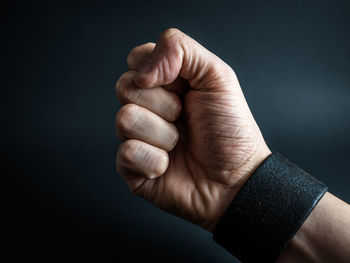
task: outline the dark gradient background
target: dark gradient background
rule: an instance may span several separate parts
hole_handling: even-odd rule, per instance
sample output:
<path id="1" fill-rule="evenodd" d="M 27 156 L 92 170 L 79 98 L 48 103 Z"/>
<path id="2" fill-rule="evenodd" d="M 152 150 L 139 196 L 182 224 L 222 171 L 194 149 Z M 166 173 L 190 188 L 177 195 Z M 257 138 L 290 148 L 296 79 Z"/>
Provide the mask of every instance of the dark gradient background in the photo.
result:
<path id="1" fill-rule="evenodd" d="M 177 27 L 197 40 L 233 67 L 237 74 L 251 109 L 270 147 L 280 152 L 310 173 L 328 184 L 331 192 L 346 201 L 350 201 L 350 178 L 349 174 L 350 148 L 350 1 L 342 1 L 242 1 L 67 1 L 9 1 L 1 3 L 2 51 L 1 131 L 2 179 L 1 240 L 5 242 L 0 254 L 3 262 L 48 262 L 87 261 L 94 259 L 98 262 L 236 262 L 234 258 L 215 243 L 209 233 L 183 220 L 163 212 L 130 193 L 126 185 L 116 173 L 114 160 L 118 142 L 114 134 L 114 116 L 119 107 L 115 96 L 114 85 L 119 75 L 126 71 L 126 56 L 133 46 L 155 40 L 166 27 Z"/>

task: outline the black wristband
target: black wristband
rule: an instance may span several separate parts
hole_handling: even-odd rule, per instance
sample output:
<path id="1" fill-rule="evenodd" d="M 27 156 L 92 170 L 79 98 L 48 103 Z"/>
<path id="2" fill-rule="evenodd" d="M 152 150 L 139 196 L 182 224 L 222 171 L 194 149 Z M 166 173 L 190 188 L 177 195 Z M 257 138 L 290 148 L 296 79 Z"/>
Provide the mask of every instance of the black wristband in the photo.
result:
<path id="1" fill-rule="evenodd" d="M 280 155 L 274 153 L 263 162 L 250 177 L 240 190 L 219 221 L 215 229 L 213 239 L 240 260 L 244 262 L 274 262 L 277 258 L 283 248 L 287 246 L 289 242 L 299 229 L 310 213 L 327 190 L 327 186 L 302 170 L 298 167 Z"/>

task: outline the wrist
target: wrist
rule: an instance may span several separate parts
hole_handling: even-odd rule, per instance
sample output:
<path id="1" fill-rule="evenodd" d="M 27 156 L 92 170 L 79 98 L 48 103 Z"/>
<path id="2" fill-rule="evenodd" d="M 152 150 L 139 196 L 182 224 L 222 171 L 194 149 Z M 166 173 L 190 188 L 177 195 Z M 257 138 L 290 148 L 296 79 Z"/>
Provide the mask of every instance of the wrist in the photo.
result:
<path id="1" fill-rule="evenodd" d="M 269 158 L 260 165 L 241 189 L 218 222 L 214 234 L 214 240 L 240 259 L 247 262 L 263 261 L 272 262 L 276 260 L 280 252 L 288 243 L 298 230 L 328 188 L 325 185 L 302 170 L 279 154 L 272 154 Z"/>
<path id="2" fill-rule="evenodd" d="M 204 226 L 205 229 L 213 234 L 216 226 L 218 222 L 234 198 L 245 183 L 254 172 L 271 154 L 270 150 L 263 140 L 262 143 L 256 148 L 258 148 L 249 158 L 246 162 L 246 165 L 244 171 L 242 173 L 241 179 L 235 186 L 231 187 L 230 192 L 225 199 L 226 200 L 220 199 L 217 201 L 221 202 L 225 202 L 224 206 L 223 204 L 218 205 L 222 207 L 214 217 L 211 224 Z M 227 191 L 226 187 L 223 191 Z"/>

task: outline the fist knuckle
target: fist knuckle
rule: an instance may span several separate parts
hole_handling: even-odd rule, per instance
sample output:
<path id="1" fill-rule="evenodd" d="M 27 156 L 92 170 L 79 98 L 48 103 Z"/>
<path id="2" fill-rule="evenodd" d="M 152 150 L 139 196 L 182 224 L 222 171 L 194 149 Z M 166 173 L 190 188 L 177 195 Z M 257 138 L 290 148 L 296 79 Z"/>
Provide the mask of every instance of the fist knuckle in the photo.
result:
<path id="1" fill-rule="evenodd" d="M 116 119 L 118 129 L 120 129 L 122 133 L 126 135 L 132 132 L 134 126 L 138 119 L 138 113 L 137 115 L 138 107 L 138 106 L 134 104 L 127 104 L 120 109 L 117 114 Z"/>
<path id="2" fill-rule="evenodd" d="M 135 159 L 139 146 L 139 145 L 136 141 L 132 140 L 128 140 L 121 145 L 119 151 L 120 157 L 123 161 L 124 163 L 128 164 L 132 164 Z"/>
<path id="3" fill-rule="evenodd" d="M 127 57 L 127 64 L 130 65 L 134 60 L 134 59 L 138 52 L 139 48 L 137 45 L 136 47 L 132 48 L 129 53 Z"/>
<path id="4" fill-rule="evenodd" d="M 117 96 L 120 101 L 124 103 L 136 103 L 141 95 L 143 91 L 139 88 L 135 87 L 133 83 L 133 79 L 135 75 L 135 72 L 131 71 L 124 73 L 120 78 L 118 82 L 116 90 L 117 92 Z"/>
<path id="5" fill-rule="evenodd" d="M 136 67 L 141 65 L 137 65 L 140 64 L 146 55 L 149 55 L 154 48 L 155 44 L 156 43 L 148 42 L 142 45 L 138 46 L 137 46 L 131 49 L 127 57 L 127 64 L 130 66 Z"/>
<path id="6" fill-rule="evenodd" d="M 178 29 L 176 28 L 168 28 L 160 35 L 160 39 L 164 41 L 168 41 L 175 40 L 181 37 L 183 33 Z"/>
<path id="7" fill-rule="evenodd" d="M 124 88 L 121 95 L 123 100 L 127 103 L 132 103 L 139 104 L 142 99 L 142 96 L 144 91 L 140 88 L 133 86 L 131 82 L 130 85 L 125 87 Z"/>
<path id="8" fill-rule="evenodd" d="M 130 82 L 129 72 L 126 72 L 122 74 L 117 81 L 115 87 L 118 98 L 122 95 L 123 91 L 124 93 L 126 88 L 129 84 Z"/>
<path id="9" fill-rule="evenodd" d="M 120 87 L 119 92 L 119 97 L 121 101 L 127 103 L 136 102 L 137 99 L 140 95 L 140 91 L 132 87 L 131 82 L 127 83 L 129 84 Z"/>
<path id="10" fill-rule="evenodd" d="M 155 47 L 155 43 L 151 42 L 148 42 L 146 43 L 142 46 L 147 47 L 149 48 L 152 49 Z"/>

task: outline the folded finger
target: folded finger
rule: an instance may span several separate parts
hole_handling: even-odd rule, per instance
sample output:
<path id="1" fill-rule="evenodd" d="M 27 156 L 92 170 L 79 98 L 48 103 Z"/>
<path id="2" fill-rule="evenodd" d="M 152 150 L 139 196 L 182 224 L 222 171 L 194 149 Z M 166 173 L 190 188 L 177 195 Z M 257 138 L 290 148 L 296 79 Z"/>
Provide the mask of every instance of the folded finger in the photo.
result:
<path id="1" fill-rule="evenodd" d="M 143 89 L 136 86 L 133 81 L 134 77 L 137 73 L 136 71 L 128 71 L 121 76 L 117 82 L 116 86 L 116 90 L 117 96 L 122 105 L 131 103 L 136 104 L 149 110 L 158 115 L 164 119 L 170 122 L 174 122 L 179 116 L 181 111 L 181 103 L 180 99 L 176 93 L 172 92 L 160 87 L 148 89 Z"/>
<path id="2" fill-rule="evenodd" d="M 127 63 L 130 70 L 138 70 L 144 63 L 148 58 L 151 53 L 153 52 L 155 45 L 154 43 L 147 43 L 142 45 L 134 47 L 130 52 L 127 58 Z"/>
<path id="3" fill-rule="evenodd" d="M 144 176 L 150 179 L 157 178 L 166 172 L 169 161 L 168 153 L 161 149 L 141 141 L 137 140 L 126 140 L 119 148 L 117 154 L 116 162 L 117 170 L 124 179 L 128 181 L 142 179 L 140 176 Z"/>
<path id="4" fill-rule="evenodd" d="M 146 109 L 135 104 L 127 104 L 120 109 L 117 114 L 116 119 L 116 127 L 117 133 L 120 139 L 137 139 L 160 148 L 166 151 L 171 151 L 175 146 L 178 140 L 179 136 L 178 132 L 174 124 L 171 124 L 152 112 Z"/>

